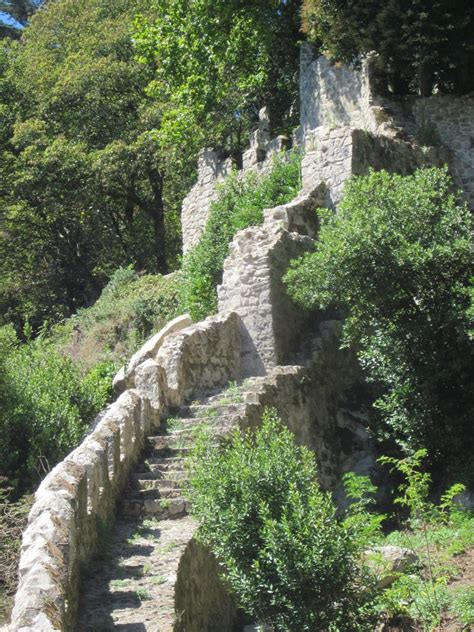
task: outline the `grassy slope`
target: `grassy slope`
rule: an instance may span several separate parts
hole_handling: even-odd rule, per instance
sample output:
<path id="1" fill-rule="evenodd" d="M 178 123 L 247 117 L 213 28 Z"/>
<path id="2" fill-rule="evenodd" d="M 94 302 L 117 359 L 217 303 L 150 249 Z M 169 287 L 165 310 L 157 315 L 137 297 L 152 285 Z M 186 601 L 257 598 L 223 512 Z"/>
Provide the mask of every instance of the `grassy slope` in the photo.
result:
<path id="1" fill-rule="evenodd" d="M 63 354 L 68 355 L 86 371 L 101 362 L 111 362 L 118 368 L 142 345 L 145 340 L 180 312 L 177 294 L 179 272 L 164 276 L 147 274 L 140 277 L 128 268 L 122 268 L 116 272 L 96 303 L 89 308 L 83 309 L 60 325 L 56 325 L 48 334 L 55 348 Z"/>

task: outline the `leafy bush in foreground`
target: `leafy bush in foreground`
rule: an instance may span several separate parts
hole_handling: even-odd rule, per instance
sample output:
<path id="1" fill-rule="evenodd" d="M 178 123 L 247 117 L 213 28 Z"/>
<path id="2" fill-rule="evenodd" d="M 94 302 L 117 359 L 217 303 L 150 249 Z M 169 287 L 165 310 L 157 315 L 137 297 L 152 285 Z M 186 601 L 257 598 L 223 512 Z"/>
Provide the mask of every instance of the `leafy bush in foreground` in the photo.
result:
<path id="1" fill-rule="evenodd" d="M 205 438 L 201 440 L 190 466 L 190 479 L 193 510 L 200 522 L 199 538 L 212 549 L 223 569 L 223 575 L 244 609 L 259 620 L 271 625 L 279 632 L 373 630 L 367 598 L 369 592 L 361 582 L 362 577 L 356 563 L 358 546 L 350 530 L 338 521 L 330 495 L 321 490 L 316 480 L 316 466 L 313 454 L 305 448 L 297 447 L 290 431 L 281 425 L 272 411 L 265 414 L 262 426 L 255 434 L 236 432 L 221 451 L 209 446 Z"/>
<path id="2" fill-rule="evenodd" d="M 466 205 L 460 204 L 452 189 L 452 183 L 446 169 L 423 169 L 407 177 L 380 172 L 350 180 L 337 214 L 322 210 L 322 225 L 315 251 L 295 262 L 286 277 L 290 293 L 303 306 L 313 308 L 334 304 L 346 311 L 345 342 L 357 345 L 360 359 L 369 376 L 385 388 L 377 403 L 384 422 L 378 429 L 386 436 L 395 438 L 404 447 L 412 450 L 427 446 L 431 459 L 456 472 L 456 477 L 472 482 L 474 449 L 471 417 L 474 406 L 474 346 L 469 334 L 470 280 L 474 273 L 473 240 L 473 218 Z"/>
<path id="3" fill-rule="evenodd" d="M 251 172 L 241 178 L 236 171 L 228 177 L 220 188 L 217 200 L 212 203 L 209 219 L 199 242 L 186 257 L 184 264 L 185 281 L 182 290 L 181 299 L 184 310 L 189 312 L 196 321 L 216 312 L 217 306 L 216 285 L 221 282 L 224 261 L 228 253 L 229 243 L 238 231 L 249 226 L 261 224 L 263 220 L 263 210 L 290 201 L 297 193 L 300 187 L 300 156 L 295 152 L 289 159 L 282 156 L 274 161 L 271 171 L 262 175 Z"/>

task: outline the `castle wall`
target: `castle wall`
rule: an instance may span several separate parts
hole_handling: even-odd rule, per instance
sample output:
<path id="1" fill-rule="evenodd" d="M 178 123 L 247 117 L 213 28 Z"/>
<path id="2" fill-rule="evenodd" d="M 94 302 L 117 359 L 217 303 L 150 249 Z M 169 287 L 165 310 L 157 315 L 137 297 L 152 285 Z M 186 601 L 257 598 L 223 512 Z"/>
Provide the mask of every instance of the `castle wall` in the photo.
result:
<path id="1" fill-rule="evenodd" d="M 369 84 L 369 71 L 368 64 L 364 63 L 360 71 L 354 71 L 343 65 L 335 65 L 325 58 L 318 55 L 313 46 L 305 42 L 301 47 L 300 68 L 300 120 L 301 132 L 303 139 L 307 133 L 322 127 L 332 129 L 346 126 L 363 129 L 369 131 L 376 131 L 378 126 L 373 108 L 372 95 Z"/>
<path id="2" fill-rule="evenodd" d="M 436 95 L 427 98 L 415 100 L 412 104 L 411 114 L 415 122 L 417 136 L 438 144 L 444 145 L 451 152 L 451 166 L 452 172 L 458 185 L 464 192 L 470 207 L 474 209 L 474 96 L 458 96 L 452 95 L 440 96 Z"/>

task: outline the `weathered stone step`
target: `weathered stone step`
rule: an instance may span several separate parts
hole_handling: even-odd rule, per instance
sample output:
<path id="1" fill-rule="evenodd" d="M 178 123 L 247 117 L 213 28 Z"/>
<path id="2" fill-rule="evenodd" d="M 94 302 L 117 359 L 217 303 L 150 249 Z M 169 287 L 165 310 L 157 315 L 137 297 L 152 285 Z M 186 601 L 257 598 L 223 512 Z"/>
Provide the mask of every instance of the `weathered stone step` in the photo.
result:
<path id="1" fill-rule="evenodd" d="M 233 425 L 236 426 L 243 417 L 243 413 L 237 413 L 235 412 L 227 415 L 220 415 L 211 417 L 199 418 L 188 417 L 179 419 L 179 425 L 173 425 L 172 429 L 168 432 L 163 432 L 162 434 L 149 437 L 146 439 L 151 440 L 159 438 L 167 438 L 185 436 L 189 436 L 194 440 L 200 429 L 208 429 L 213 430 L 222 426 L 228 427 Z"/>
<path id="2" fill-rule="evenodd" d="M 188 456 L 192 449 L 190 446 L 176 447 L 172 446 L 156 447 L 154 448 L 150 446 L 146 454 L 146 460 L 149 462 L 153 461 L 155 462 L 159 459 L 178 458 L 182 459 Z"/>
<path id="3" fill-rule="evenodd" d="M 173 489 L 177 490 L 181 489 L 184 479 L 179 480 L 168 477 L 165 478 L 161 477 L 145 477 L 132 478 L 132 485 L 131 489 L 138 490 L 152 490 L 150 489 L 169 490 Z"/>
<path id="4" fill-rule="evenodd" d="M 155 450 L 161 450 L 165 448 L 175 449 L 188 449 L 194 443 L 196 438 L 194 434 L 188 431 L 188 432 L 180 434 L 161 435 L 148 437 L 147 442 L 148 449 Z"/>
<path id="5" fill-rule="evenodd" d="M 205 420 L 211 419 L 214 417 L 224 416 L 232 414 L 244 414 L 246 404 L 243 402 L 238 402 L 236 403 L 194 404 L 186 405 L 172 411 L 171 414 L 174 418 L 189 418 Z"/>
<path id="6" fill-rule="evenodd" d="M 123 499 L 121 506 L 121 515 L 125 518 L 142 518 L 148 516 L 152 516 L 159 520 L 180 518 L 188 514 L 189 506 L 189 501 L 181 496 L 170 498 L 146 498 L 140 497 L 134 498 L 132 497 Z"/>
<path id="7" fill-rule="evenodd" d="M 159 519 L 178 518 L 182 517 L 188 514 L 190 505 L 189 501 L 182 497 L 178 497 L 170 499 L 146 499 L 143 504 L 145 516 L 153 516 Z"/>
<path id="8" fill-rule="evenodd" d="M 151 458 L 159 458 L 169 456 L 180 456 L 187 457 L 192 451 L 196 438 L 195 436 L 191 435 L 189 437 L 185 436 L 176 438 L 170 437 L 149 437 L 149 442 L 147 454 L 147 461 Z M 229 429 L 225 428 L 221 431 L 217 432 L 212 432 L 212 437 L 216 439 L 211 445 L 213 447 L 218 447 L 218 441 L 222 436 L 229 432 Z M 231 430 L 235 426 L 231 426 Z"/>
<path id="9" fill-rule="evenodd" d="M 166 472 L 171 470 L 184 471 L 185 458 L 178 456 L 167 457 L 157 456 L 149 456 L 146 462 L 137 467 L 136 472 L 138 475 L 141 471 L 150 472 Z"/>
<path id="10" fill-rule="evenodd" d="M 149 488 L 138 488 L 129 490 L 126 496 L 126 500 L 139 500 L 144 502 L 148 500 L 155 500 L 181 497 L 182 491 L 180 487 L 151 487 Z"/>
<path id="11" fill-rule="evenodd" d="M 134 472 L 131 476 L 131 481 L 136 484 L 148 481 L 159 481 L 164 482 L 168 481 L 171 483 L 180 483 L 185 479 L 187 474 L 185 469 L 178 469 L 174 470 L 166 469 L 154 469 L 144 472 Z"/>

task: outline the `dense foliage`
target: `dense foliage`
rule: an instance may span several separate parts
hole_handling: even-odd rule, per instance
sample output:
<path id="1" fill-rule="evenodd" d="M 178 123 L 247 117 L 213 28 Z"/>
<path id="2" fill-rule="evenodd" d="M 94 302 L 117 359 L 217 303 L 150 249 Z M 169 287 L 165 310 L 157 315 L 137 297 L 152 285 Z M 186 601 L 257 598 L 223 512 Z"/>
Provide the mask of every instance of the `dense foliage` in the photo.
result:
<path id="1" fill-rule="evenodd" d="M 111 396 L 111 367 L 106 364 L 99 364 L 83 376 L 71 359 L 60 355 L 41 339 L 20 345 L 12 326 L 4 326 L 0 331 L 0 461 L 2 465 L 2 474 L 8 477 L 17 492 L 27 489 L 39 480 L 54 465 L 78 444 L 95 415 L 105 406 Z"/>
<path id="2" fill-rule="evenodd" d="M 79 309 L 75 315 L 50 328 L 43 328 L 43 334 L 57 351 L 70 356 L 86 370 L 90 369 L 100 362 L 111 362 L 117 366 L 124 363 L 153 333 L 160 329 L 170 320 L 182 312 L 178 294 L 182 276 L 177 272 L 166 276 L 156 275 L 139 275 L 130 267 L 116 270 L 98 300 L 91 307 Z"/>
<path id="3" fill-rule="evenodd" d="M 292 434 L 282 426 L 273 412 L 267 411 L 261 426 L 254 434 L 236 432 L 220 451 L 210 447 L 205 439 L 200 443 L 190 467 L 190 479 L 193 510 L 200 522 L 199 538 L 212 549 L 222 567 L 223 575 L 243 608 L 260 621 L 269 624 L 281 632 L 373 630 L 373 624 L 363 606 L 370 592 L 361 582 L 362 576 L 356 562 L 358 547 L 349 530 L 336 519 L 334 506 L 329 494 L 321 491 L 316 480 L 316 466 L 314 456 L 309 450 L 295 446 Z"/>
<path id="4" fill-rule="evenodd" d="M 471 429 L 473 404 L 473 343 L 469 336 L 469 286 L 473 271 L 473 219 L 466 206 L 458 202 L 446 169 L 425 169 L 406 177 L 381 172 L 354 179 L 349 183 L 337 214 L 327 211 L 321 212 L 322 225 L 315 251 L 294 264 L 286 278 L 292 295 L 303 306 L 311 308 L 336 304 L 347 312 L 345 327 L 346 342 L 357 345 L 359 356 L 369 376 L 385 388 L 377 404 L 384 422 L 383 428 L 387 436 L 394 437 L 404 446 L 410 448 L 427 447 L 434 461 L 457 471 L 459 477 L 472 477 L 474 447 Z"/>
<path id="5" fill-rule="evenodd" d="M 215 312 L 217 308 L 216 286 L 221 282 L 224 260 L 228 253 L 229 243 L 237 231 L 246 227 L 260 224 L 263 220 L 263 210 L 290 201 L 300 189 L 300 155 L 294 152 L 291 156 L 282 156 L 275 159 L 269 172 L 262 174 L 251 172 L 240 177 L 236 171 L 228 177 L 220 188 L 217 200 L 211 204 L 210 215 L 204 231 L 197 246 L 192 249 L 185 259 L 183 268 L 184 282 L 181 291 L 181 300 L 183 309 L 188 312 L 196 319 L 203 318 Z"/>
<path id="6" fill-rule="evenodd" d="M 240 149 L 247 145 L 248 132 L 255 126 L 258 110 L 264 105 L 270 108 L 274 128 L 285 129 L 296 115 L 298 83 L 299 0 L 153 0 L 147 15 L 137 18 L 135 40 L 142 60 L 155 64 L 155 75 L 148 87 L 149 93 L 161 103 L 166 103 L 159 138 L 172 151 L 187 154 L 191 142 L 199 146 L 222 146 L 228 149 Z"/>
<path id="7" fill-rule="evenodd" d="M 261 105 L 269 104 L 278 129 L 286 128 L 294 117 L 297 89 L 299 1 L 266 0 L 263 4 L 241 0 L 230 2 L 150 2 L 143 0 L 57 0 L 46 3 L 30 18 L 19 42 L 3 41 L 0 50 L 0 322 L 13 322 L 19 333 L 27 318 L 36 332 L 46 318 L 55 322 L 94 302 L 114 269 L 132 263 L 136 270 L 163 273 L 180 265 L 179 207 L 194 178 L 196 153 L 203 145 L 222 144 L 229 150 L 242 148 Z M 11 10 L 27 19 L 35 3 L 11 2 Z"/>
<path id="8" fill-rule="evenodd" d="M 0 236 L 1 276 L 0 295 L 2 318 L 14 321 L 19 329 L 26 315 L 37 328 L 45 317 L 56 320 L 95 300 L 108 276 L 122 263 L 133 263 L 136 268 L 162 272 L 175 263 L 179 246 L 178 219 L 179 192 L 171 194 L 165 182 L 166 162 L 150 131 L 159 125 L 160 107 L 145 95 L 144 89 L 151 77 L 150 69 L 135 61 L 130 29 L 136 12 L 148 4 L 139 0 L 104 2 L 100 0 L 59 0 L 48 4 L 34 15 L 20 42 L 2 46 L 1 54 L 0 114 L 2 118 L 0 209 L 3 230 Z M 182 173 L 182 196 L 189 183 Z"/>
<path id="9" fill-rule="evenodd" d="M 468 92 L 474 88 L 474 41 L 472 34 L 474 27 L 474 10 L 470 0 L 392 0 L 388 2 L 379 2 L 372 0 L 304 0 L 302 9 L 303 27 L 310 39 L 318 45 L 323 53 L 334 60 L 349 63 L 355 62 L 360 56 L 374 51 L 378 54 L 377 65 L 388 77 L 392 90 L 397 93 L 406 93 L 409 89 L 425 96 L 430 94 L 435 86 L 440 90 Z"/>

